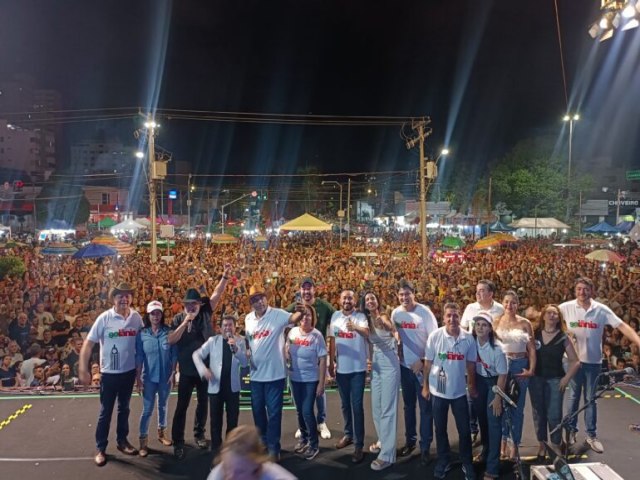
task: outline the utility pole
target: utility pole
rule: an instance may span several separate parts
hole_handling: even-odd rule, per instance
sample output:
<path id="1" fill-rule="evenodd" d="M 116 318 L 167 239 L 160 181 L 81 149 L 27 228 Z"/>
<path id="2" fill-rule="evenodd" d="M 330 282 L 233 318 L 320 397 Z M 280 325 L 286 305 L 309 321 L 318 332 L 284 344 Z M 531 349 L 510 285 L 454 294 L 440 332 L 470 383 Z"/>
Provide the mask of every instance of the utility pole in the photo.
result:
<path id="1" fill-rule="evenodd" d="M 339 239 L 339 243 L 340 249 L 342 246 L 342 228 L 344 215 L 343 204 L 343 187 L 339 182 L 335 181 L 322 181 L 320 185 L 330 184 L 334 184 L 338 186 L 340 191 L 339 202 L 339 209 L 337 213 L 339 220 L 340 235 Z M 277 201 L 276 204 L 277 206 Z"/>
<path id="2" fill-rule="evenodd" d="M 487 235 L 491 234 L 490 233 L 491 217 L 491 207 L 492 185 L 492 178 L 490 175 L 489 180 L 488 198 L 487 211 L 487 215 L 488 219 L 487 224 Z"/>
<path id="3" fill-rule="evenodd" d="M 420 165 L 419 169 L 420 183 L 420 192 L 419 196 L 420 210 L 420 225 L 422 261 L 425 262 L 427 257 L 426 219 L 426 196 L 425 165 L 424 144 L 425 140 L 432 132 L 431 128 L 426 128 L 431 122 L 430 117 L 424 117 L 419 120 L 412 121 L 412 130 L 417 131 L 417 136 L 407 140 L 406 145 L 408 149 L 414 148 L 416 144 L 419 144 Z"/>
<path id="4" fill-rule="evenodd" d="M 151 231 L 151 259 L 152 263 L 157 263 L 157 236 L 156 213 L 156 196 L 155 173 L 155 134 L 156 124 L 149 113 L 145 127 L 147 128 L 148 138 L 148 150 L 149 172 L 149 191 Z"/>
<path id="5" fill-rule="evenodd" d="M 187 218 L 188 230 L 188 234 L 190 240 L 191 238 L 191 206 L 192 202 L 191 197 L 191 180 L 192 176 L 190 173 L 188 177 L 187 192 L 187 212 L 188 220 Z"/>
<path id="6" fill-rule="evenodd" d="M 348 180 L 348 184 L 347 205 L 347 224 L 348 228 L 347 233 L 347 245 L 350 245 L 350 232 L 351 230 L 350 219 L 351 203 L 350 205 L 351 185 L 351 178 L 349 178 Z"/>

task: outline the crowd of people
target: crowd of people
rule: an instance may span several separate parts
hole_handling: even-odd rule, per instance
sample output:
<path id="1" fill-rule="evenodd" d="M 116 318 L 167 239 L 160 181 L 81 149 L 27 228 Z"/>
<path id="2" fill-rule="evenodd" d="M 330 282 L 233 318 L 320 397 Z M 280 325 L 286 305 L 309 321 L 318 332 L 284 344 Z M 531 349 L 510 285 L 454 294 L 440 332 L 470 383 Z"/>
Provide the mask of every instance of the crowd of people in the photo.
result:
<path id="1" fill-rule="evenodd" d="M 39 247 L 15 247 L 12 253 L 23 258 L 27 270 L 21 278 L 6 277 L 0 281 L 0 381 L 2 390 L 29 387 L 66 390 L 92 384 L 101 389 L 101 407 L 96 433 L 96 464 L 104 466 L 112 409 L 118 401 L 117 448 L 126 454 L 147 454 L 149 421 L 156 401 L 158 406 L 158 438 L 165 446 L 173 445 L 175 457 L 184 459 L 186 414 L 194 388 L 198 393 L 193 434 L 197 447 L 222 450 L 223 411 L 227 411 L 227 435 L 237 426 L 240 383 L 235 371 L 250 365 L 253 418 L 268 457 L 275 462 L 279 459 L 283 392 L 288 378 L 299 414 L 296 452 L 311 460 L 319 454 L 319 438 L 329 438 L 325 397 L 323 387 L 329 378 L 336 379 L 345 429 L 335 448 L 353 446 L 353 462 L 364 460 L 364 388 L 367 372 L 371 371 L 371 398 L 378 441 L 365 449 L 377 455 L 370 468 L 381 471 L 419 447 L 421 462 L 431 463 L 431 444 L 436 438 L 436 477 L 444 477 L 449 467 L 449 446 L 446 419 L 449 407 L 454 411 L 465 478 L 473 478 L 473 461 L 486 465 L 485 476 L 494 479 L 500 459 L 513 459 L 522 435 L 523 413 L 529 387 L 541 457 L 550 430 L 552 447 L 560 447 L 562 440 L 555 429 L 562 415 L 562 396 L 567 389 L 573 410 L 592 396 L 603 355 L 612 368 L 640 368 L 640 320 L 638 252 L 631 243 L 616 245 L 628 260 L 624 263 L 602 264 L 585 259 L 585 248 L 562 248 L 544 240 L 524 240 L 515 247 L 482 251 L 468 250 L 464 261 L 421 260 L 419 242 L 400 238 L 374 245 L 352 239 L 341 248 L 327 237 L 306 237 L 273 239 L 267 249 L 248 242 L 237 245 L 212 245 L 198 241 L 177 244 L 172 263 L 151 263 L 142 246 L 132 256 L 86 262 L 41 254 Z M 139 426 L 139 449 L 128 443 L 129 402 L 135 383 L 143 394 L 144 409 Z M 501 401 L 495 399 L 494 385 L 505 390 L 513 377 L 521 390 L 516 407 L 504 415 Z M 586 443 L 595 451 L 604 451 L 596 433 L 596 405 L 586 409 Z M 397 409 L 400 387 L 404 410 L 404 445 L 396 449 Z M 169 438 L 167 396 L 177 380 L 178 400 Z M 482 452 L 473 458 L 472 445 L 479 434 Z M 571 423 L 569 441 L 576 442 L 577 423 Z M 210 420 L 210 441 L 205 438 L 207 416 Z"/>

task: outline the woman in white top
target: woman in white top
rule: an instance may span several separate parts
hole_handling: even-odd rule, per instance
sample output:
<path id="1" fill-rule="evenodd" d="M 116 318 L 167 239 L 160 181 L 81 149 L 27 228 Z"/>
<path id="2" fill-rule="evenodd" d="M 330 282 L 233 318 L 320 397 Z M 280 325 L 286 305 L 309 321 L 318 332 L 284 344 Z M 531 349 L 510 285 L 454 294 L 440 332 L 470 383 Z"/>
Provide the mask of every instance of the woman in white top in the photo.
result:
<path id="1" fill-rule="evenodd" d="M 486 463 L 485 480 L 499 478 L 500 460 L 500 448 L 502 433 L 502 399 L 491 390 L 496 385 L 504 391 L 508 372 L 506 357 L 500 345 L 497 341 L 492 327 L 493 318 L 488 311 L 480 311 L 472 319 L 474 326 L 473 335 L 476 339 L 478 356 L 476 364 L 476 387 L 479 395 L 471 400 L 479 417 L 478 418 L 482 442 L 482 452 L 473 460 L 479 463 Z"/>
<path id="2" fill-rule="evenodd" d="M 368 340 L 372 347 L 371 390 L 372 414 L 378 440 L 368 448 L 370 452 L 379 455 L 371 464 L 371 468 L 376 471 L 382 470 L 392 465 L 396 459 L 397 414 L 400 374 L 400 360 L 402 345 L 398 331 L 387 315 L 381 312 L 377 296 L 371 292 L 367 292 L 364 297 L 364 312 L 367 317 L 370 332 Z"/>
<path id="3" fill-rule="evenodd" d="M 525 401 L 529 378 L 533 376 L 536 366 L 536 355 L 533 332 L 531 324 L 527 319 L 517 314 L 519 303 L 518 295 L 510 289 L 504 295 L 502 304 L 505 309 L 505 313 L 497 319 L 493 326 L 496 334 L 501 342 L 508 361 L 509 374 L 513 376 L 518 381 L 520 392 L 517 404 L 517 409 L 509 411 L 512 425 L 512 432 L 509 432 L 507 424 L 507 415 L 503 415 L 503 422 L 501 456 L 506 459 L 515 460 L 515 445 L 519 445 L 522 437 Z"/>

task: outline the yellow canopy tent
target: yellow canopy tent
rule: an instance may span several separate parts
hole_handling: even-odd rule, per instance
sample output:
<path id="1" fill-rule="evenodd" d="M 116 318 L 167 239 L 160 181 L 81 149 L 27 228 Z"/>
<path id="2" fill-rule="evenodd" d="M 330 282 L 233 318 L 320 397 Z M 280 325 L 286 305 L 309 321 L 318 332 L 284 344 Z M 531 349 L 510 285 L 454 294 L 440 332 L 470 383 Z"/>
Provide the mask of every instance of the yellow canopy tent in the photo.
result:
<path id="1" fill-rule="evenodd" d="M 280 228 L 280 230 L 291 231 L 330 231 L 332 227 L 331 224 L 325 222 L 307 213 L 306 213 L 284 224 Z"/>

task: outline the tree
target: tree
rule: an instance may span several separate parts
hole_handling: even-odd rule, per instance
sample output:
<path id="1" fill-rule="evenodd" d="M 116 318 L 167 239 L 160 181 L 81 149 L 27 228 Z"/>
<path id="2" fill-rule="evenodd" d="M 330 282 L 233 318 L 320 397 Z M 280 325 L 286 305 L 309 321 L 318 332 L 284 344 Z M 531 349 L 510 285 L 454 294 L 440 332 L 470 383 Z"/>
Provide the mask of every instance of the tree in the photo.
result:
<path id="1" fill-rule="evenodd" d="M 501 159 L 492 167 L 492 203 L 504 202 L 508 208 L 520 217 L 549 216 L 564 218 L 567 206 L 567 178 L 566 174 L 567 162 L 554 151 L 555 138 L 550 136 L 544 136 L 524 140 L 519 142 Z M 572 203 L 577 203 L 577 190 L 586 187 L 589 183 L 589 176 L 582 175 L 571 183 L 572 191 L 570 197 Z"/>
<path id="2" fill-rule="evenodd" d="M 26 269 L 23 261 L 21 258 L 13 256 L 5 256 L 0 258 L 0 280 L 4 279 L 5 277 L 9 275 L 13 277 L 19 277 L 23 275 Z"/>

